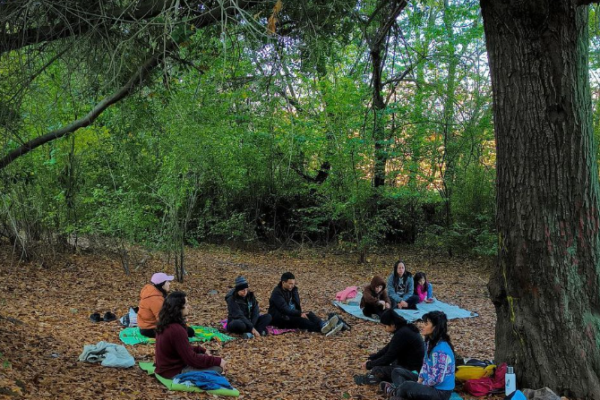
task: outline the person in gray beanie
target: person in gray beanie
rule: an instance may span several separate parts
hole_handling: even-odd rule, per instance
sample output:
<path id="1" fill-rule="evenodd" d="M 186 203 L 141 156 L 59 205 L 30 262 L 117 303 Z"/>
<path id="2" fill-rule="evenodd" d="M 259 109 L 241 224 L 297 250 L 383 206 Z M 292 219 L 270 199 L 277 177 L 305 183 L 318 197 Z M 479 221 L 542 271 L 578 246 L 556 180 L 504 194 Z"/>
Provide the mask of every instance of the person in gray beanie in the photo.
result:
<path id="1" fill-rule="evenodd" d="M 246 338 L 265 336 L 267 333 L 266 327 L 270 323 L 272 318 L 270 314 L 266 314 L 260 315 L 258 303 L 253 292 L 249 291 L 249 285 L 247 280 L 242 276 L 238 276 L 235 280 L 235 287 L 228 292 L 225 298 L 228 308 L 227 331 L 233 333 L 237 333 L 241 334 Z"/>

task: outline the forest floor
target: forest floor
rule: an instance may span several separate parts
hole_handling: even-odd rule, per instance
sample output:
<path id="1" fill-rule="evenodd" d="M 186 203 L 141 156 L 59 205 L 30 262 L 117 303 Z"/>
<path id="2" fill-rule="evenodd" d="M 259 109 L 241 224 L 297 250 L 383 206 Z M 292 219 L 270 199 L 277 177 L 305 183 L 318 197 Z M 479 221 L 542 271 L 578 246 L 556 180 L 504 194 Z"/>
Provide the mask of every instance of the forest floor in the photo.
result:
<path id="1" fill-rule="evenodd" d="M 130 305 L 137 306 L 140 290 L 154 272 L 161 271 L 172 273 L 172 268 L 155 255 L 142 267 L 126 275 L 117 259 L 91 254 L 61 256 L 51 264 L 17 263 L 8 246 L 0 246 L 0 398 L 102 399 L 176 399 L 209 398 L 208 394 L 190 394 L 169 391 L 137 367 L 124 370 L 112 369 L 77 361 L 84 345 L 105 341 L 119 344 L 119 322 L 91 323 L 90 313 L 112 311 L 119 317 L 126 313 Z M 380 325 L 341 314 L 352 326 L 352 330 L 327 338 L 319 334 L 293 333 L 250 340 L 237 340 L 223 344 L 211 341 L 206 347 L 216 351 L 228 361 L 227 377 L 241 393 L 240 399 L 380 399 L 375 386 L 356 386 L 352 376 L 361 372 L 360 365 L 370 353 L 385 345 L 390 337 Z M 356 264 L 356 255 L 340 255 L 314 250 L 290 252 L 247 252 L 222 248 L 208 247 L 187 250 L 185 262 L 189 273 L 183 283 L 174 283 L 171 290 L 185 290 L 191 303 L 190 324 L 215 326 L 228 315 L 224 297 L 238 274 L 246 275 L 264 313 L 267 309 L 269 294 L 284 271 L 295 273 L 304 308 L 323 316 L 337 309 L 331 304 L 336 292 L 348 286 L 367 284 L 375 273 L 387 277 L 398 254 L 372 255 L 367 264 Z M 450 321 L 450 333 L 458 355 L 486 359 L 493 358 L 495 314 L 486 287 L 490 272 L 489 260 L 450 258 L 413 249 L 403 249 L 400 254 L 411 272 L 425 271 L 439 299 L 478 313 L 480 317 Z M 154 349 L 152 345 L 126 346 L 137 361 L 152 360 Z"/>

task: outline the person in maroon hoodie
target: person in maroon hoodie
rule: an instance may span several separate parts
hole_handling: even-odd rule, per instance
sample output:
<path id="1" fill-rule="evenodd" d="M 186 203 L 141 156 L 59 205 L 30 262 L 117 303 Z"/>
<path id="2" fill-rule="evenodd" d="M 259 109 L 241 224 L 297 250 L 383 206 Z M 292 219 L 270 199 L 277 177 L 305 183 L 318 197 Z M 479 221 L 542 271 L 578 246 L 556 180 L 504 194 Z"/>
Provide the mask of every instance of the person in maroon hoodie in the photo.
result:
<path id="1" fill-rule="evenodd" d="M 226 361 L 219 357 L 212 356 L 209 351 L 199 346 L 194 347 L 189 342 L 185 323 L 185 319 L 189 312 L 189 305 L 184 292 L 177 291 L 167 295 L 159 314 L 159 319 L 156 330 L 155 364 L 156 366 L 155 373 L 165 378 L 170 379 L 181 373 L 197 370 L 205 370 L 210 369 L 221 373 L 225 372 Z"/>

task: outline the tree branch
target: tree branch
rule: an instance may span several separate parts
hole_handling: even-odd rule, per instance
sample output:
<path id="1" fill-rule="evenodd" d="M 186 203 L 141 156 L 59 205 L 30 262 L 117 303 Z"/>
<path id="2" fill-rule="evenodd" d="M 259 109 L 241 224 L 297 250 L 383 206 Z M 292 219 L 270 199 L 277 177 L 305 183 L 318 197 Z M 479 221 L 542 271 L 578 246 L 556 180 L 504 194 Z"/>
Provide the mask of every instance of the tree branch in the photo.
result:
<path id="1" fill-rule="evenodd" d="M 81 128 L 87 127 L 95 121 L 99 115 L 109 107 L 127 96 L 136 88 L 143 85 L 152 71 L 159 63 L 162 59 L 165 53 L 160 53 L 152 57 L 145 62 L 128 81 L 128 82 L 117 91 L 97 104 L 88 114 L 66 126 L 31 140 L 11 152 L 0 160 L 0 170 L 4 168 L 16 159 L 45 144 L 51 141 L 68 135 L 76 131 Z"/>

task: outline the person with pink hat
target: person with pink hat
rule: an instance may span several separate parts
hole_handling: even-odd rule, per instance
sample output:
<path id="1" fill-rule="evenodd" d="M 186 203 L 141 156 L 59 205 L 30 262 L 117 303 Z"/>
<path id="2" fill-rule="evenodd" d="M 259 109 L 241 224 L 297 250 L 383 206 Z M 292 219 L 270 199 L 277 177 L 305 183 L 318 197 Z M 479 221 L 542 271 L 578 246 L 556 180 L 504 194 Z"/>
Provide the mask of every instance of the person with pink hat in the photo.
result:
<path id="1" fill-rule="evenodd" d="M 175 277 L 161 272 L 159 272 L 152 275 L 151 279 L 151 283 L 145 285 L 141 291 L 137 321 L 141 334 L 147 337 L 156 338 L 156 328 L 158 321 L 159 314 L 170 287 L 170 283 Z"/>

